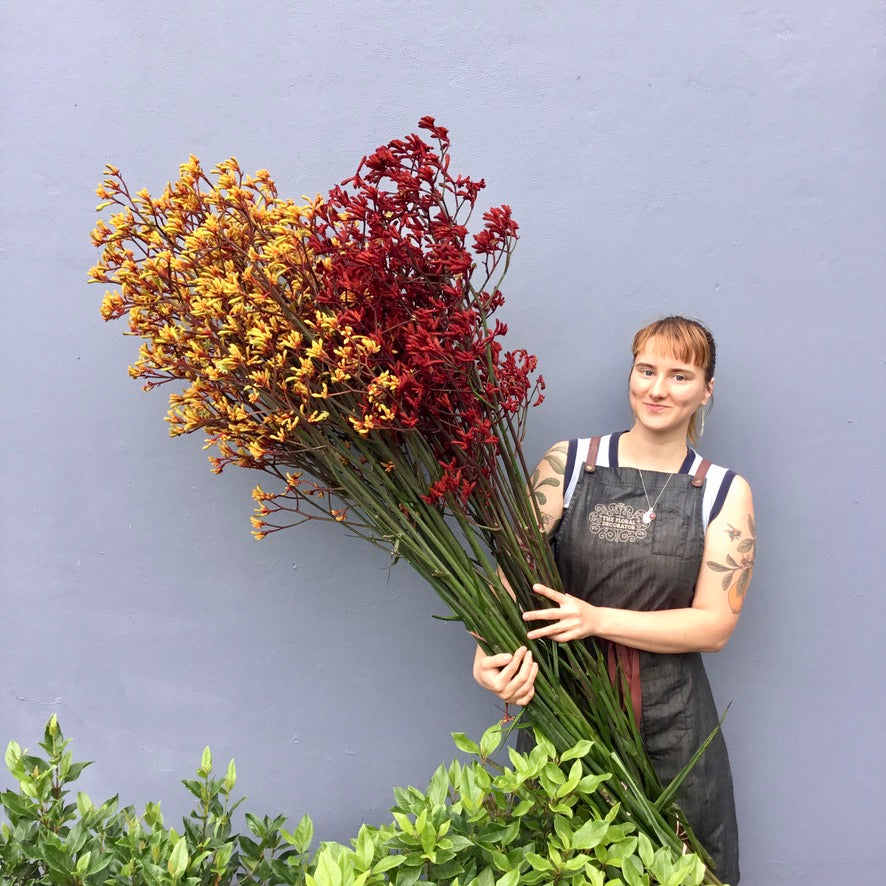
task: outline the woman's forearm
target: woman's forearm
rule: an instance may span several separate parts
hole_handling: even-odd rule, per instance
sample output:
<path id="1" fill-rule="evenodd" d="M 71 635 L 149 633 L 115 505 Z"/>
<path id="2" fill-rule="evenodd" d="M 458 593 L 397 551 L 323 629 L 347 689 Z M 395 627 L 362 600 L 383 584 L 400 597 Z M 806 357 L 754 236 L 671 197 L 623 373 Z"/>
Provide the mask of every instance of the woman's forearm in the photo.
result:
<path id="1" fill-rule="evenodd" d="M 720 651 L 726 644 L 738 618 L 724 617 L 722 613 L 695 608 L 686 608 L 655 611 L 639 611 L 593 606 L 589 623 L 590 635 L 646 651 L 659 653 L 708 652 Z"/>

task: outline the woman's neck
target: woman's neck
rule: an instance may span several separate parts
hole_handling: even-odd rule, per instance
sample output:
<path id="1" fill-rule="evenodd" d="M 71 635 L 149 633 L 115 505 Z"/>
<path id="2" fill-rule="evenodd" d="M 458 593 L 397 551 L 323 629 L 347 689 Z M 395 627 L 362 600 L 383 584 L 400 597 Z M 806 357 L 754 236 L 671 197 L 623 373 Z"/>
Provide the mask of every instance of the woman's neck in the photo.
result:
<path id="1" fill-rule="evenodd" d="M 650 434 L 643 428 L 636 424 L 619 438 L 619 466 L 637 468 L 645 470 L 665 472 L 675 472 L 679 470 L 685 459 L 687 452 L 686 437 L 684 431 L 676 434 L 656 435 Z"/>

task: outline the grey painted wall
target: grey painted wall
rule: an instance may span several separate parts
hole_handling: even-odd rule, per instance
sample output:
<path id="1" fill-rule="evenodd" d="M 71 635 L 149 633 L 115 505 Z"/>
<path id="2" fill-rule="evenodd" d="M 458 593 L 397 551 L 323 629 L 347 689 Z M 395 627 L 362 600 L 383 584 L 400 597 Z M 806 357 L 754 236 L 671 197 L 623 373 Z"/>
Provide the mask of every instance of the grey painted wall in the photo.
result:
<path id="1" fill-rule="evenodd" d="M 705 318 L 720 338 L 717 402 L 702 449 L 747 476 L 756 492 L 761 555 L 749 605 L 730 647 L 708 661 L 716 695 L 733 703 L 726 726 L 737 784 L 746 886 L 864 882 L 881 863 L 883 815 L 882 561 L 883 441 L 884 6 L 874 0 L 655 4 L 632 2 L 355 2 L 157 3 L 7 0 L 0 10 L 0 108 L 3 457 L 0 616 L 0 739 L 36 746 L 47 717 L 55 710 L 79 757 L 97 760 L 82 781 L 96 799 L 120 790 L 126 803 L 160 798 L 173 816 L 188 808 L 178 780 L 193 771 L 207 742 L 221 760 L 234 755 L 251 810 L 315 816 L 320 837 L 346 839 L 362 821 L 385 820 L 394 784 L 424 783 L 438 763 L 452 758 L 451 730 L 478 734 L 498 713 L 469 677 L 471 644 L 458 627 L 430 619 L 443 608 L 405 567 L 388 571 L 383 557 L 327 527 L 310 527 L 256 544 L 249 533 L 251 475 L 211 476 L 197 440 L 168 441 L 163 392 L 147 396 L 125 374 L 136 344 L 97 316 L 101 289 L 85 285 L 96 186 L 106 162 L 118 164 L 133 183 L 159 189 L 191 151 L 209 164 L 236 154 L 246 169 L 269 167 L 285 195 L 312 194 L 350 173 L 363 152 L 410 130 L 428 112 L 452 130 L 457 167 L 488 180 L 487 201 L 511 203 L 523 234 L 506 288 L 510 340 L 538 353 L 550 397 L 533 415 L 526 449 L 534 460 L 553 439 L 625 427 L 628 344 L 633 329 L 665 311 Z"/>

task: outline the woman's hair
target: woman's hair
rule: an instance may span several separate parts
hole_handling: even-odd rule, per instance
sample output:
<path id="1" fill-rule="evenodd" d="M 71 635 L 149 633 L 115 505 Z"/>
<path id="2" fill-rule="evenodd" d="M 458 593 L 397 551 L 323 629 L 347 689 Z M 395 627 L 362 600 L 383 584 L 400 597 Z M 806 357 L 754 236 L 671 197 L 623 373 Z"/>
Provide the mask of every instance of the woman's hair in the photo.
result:
<path id="1" fill-rule="evenodd" d="M 716 361 L 716 346 L 713 336 L 709 330 L 698 321 L 681 316 L 670 316 L 653 322 L 636 332 L 633 340 L 632 351 L 634 360 L 652 338 L 658 339 L 662 347 L 679 360 L 704 369 L 705 383 L 710 384 L 714 377 Z M 688 434 L 691 443 L 697 443 L 698 436 L 696 422 L 697 416 L 693 415 L 689 423 Z"/>

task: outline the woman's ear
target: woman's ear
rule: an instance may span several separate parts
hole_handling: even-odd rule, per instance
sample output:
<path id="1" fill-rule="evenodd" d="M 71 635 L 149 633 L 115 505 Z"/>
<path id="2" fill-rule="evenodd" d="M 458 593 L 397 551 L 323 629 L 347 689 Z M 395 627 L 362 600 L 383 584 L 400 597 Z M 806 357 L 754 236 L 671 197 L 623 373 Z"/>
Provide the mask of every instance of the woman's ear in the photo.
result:
<path id="1" fill-rule="evenodd" d="M 706 383 L 706 395 L 704 400 L 702 401 L 702 405 L 706 404 L 710 401 L 713 396 L 715 378 L 711 378 L 711 380 Z"/>

